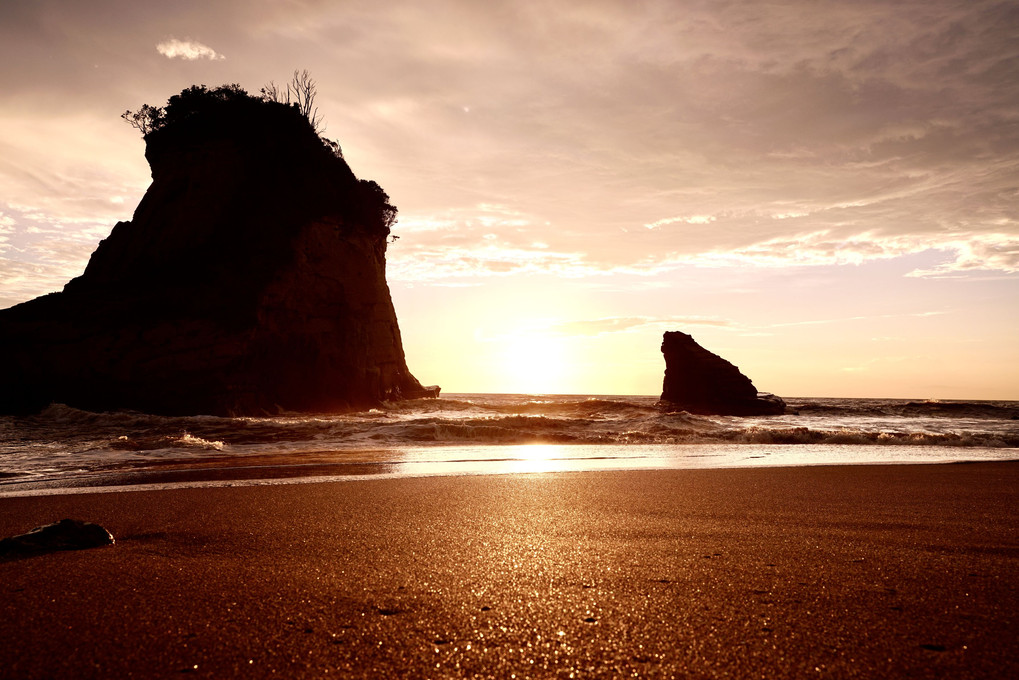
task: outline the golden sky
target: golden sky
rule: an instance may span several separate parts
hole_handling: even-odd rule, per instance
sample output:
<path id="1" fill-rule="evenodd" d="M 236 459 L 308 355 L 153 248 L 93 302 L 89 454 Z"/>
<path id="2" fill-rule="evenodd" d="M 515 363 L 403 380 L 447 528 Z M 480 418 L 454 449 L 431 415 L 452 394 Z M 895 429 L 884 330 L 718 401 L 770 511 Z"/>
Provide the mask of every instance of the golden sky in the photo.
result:
<path id="1" fill-rule="evenodd" d="M 305 68 L 316 78 L 326 137 L 338 140 L 355 174 L 379 181 L 401 211 L 389 257 L 389 277 L 411 370 L 423 381 L 454 391 L 655 394 L 662 388 L 661 333 L 680 329 L 739 366 L 760 389 L 787 396 L 1019 399 L 1019 6 L 1012 2 L 946 1 L 747 2 L 648 0 L 550 2 L 237 0 L 160 3 L 59 0 L 3 0 L 0 4 L 0 308 L 58 289 L 81 271 L 99 240 L 134 210 L 149 181 L 143 141 L 118 115 L 146 103 L 157 105 L 190 84 L 238 83 L 252 92 Z"/>

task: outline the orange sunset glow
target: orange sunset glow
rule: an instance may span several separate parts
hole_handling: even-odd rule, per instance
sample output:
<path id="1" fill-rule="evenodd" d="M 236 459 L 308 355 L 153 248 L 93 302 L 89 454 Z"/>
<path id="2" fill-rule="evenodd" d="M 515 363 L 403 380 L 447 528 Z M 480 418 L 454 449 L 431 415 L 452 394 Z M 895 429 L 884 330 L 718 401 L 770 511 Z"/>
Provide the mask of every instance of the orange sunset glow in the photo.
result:
<path id="1" fill-rule="evenodd" d="M 252 92 L 305 68 L 315 77 L 325 137 L 337 140 L 352 168 L 382 185 L 400 211 L 387 256 L 389 281 L 409 366 L 421 380 L 454 392 L 656 394 L 662 390 L 661 333 L 681 329 L 742 368 L 764 390 L 787 395 L 984 399 L 1019 399 L 1019 154 L 1016 8 L 998 2 L 860 3 L 564 2 L 258 2 L 183 2 L 164 7 L 145 3 L 5 2 L 0 6 L 0 54 L 4 93 L 0 108 L 0 308 L 53 291 L 82 272 L 90 254 L 118 221 L 129 219 L 150 181 L 142 140 L 119 116 L 196 83 L 238 83 Z"/>

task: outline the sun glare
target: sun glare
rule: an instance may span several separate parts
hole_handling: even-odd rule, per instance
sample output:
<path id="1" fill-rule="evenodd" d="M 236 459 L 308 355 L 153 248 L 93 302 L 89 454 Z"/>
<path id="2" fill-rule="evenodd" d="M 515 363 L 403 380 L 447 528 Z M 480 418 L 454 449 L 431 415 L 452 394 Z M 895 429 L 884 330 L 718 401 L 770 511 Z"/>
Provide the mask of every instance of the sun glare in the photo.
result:
<path id="1" fill-rule="evenodd" d="M 502 341 L 503 345 L 499 354 L 499 363 L 502 375 L 501 383 L 507 392 L 530 394 L 550 394 L 563 392 L 569 370 L 569 359 L 566 350 L 566 338 L 536 333 L 520 333 L 505 337 Z"/>
<path id="2" fill-rule="evenodd" d="M 505 456 L 509 459 L 504 465 L 505 472 L 514 473 L 527 473 L 548 472 L 563 469 L 562 459 L 564 455 L 563 447 L 559 445 L 539 444 L 530 444 L 511 447 L 512 456 Z"/>

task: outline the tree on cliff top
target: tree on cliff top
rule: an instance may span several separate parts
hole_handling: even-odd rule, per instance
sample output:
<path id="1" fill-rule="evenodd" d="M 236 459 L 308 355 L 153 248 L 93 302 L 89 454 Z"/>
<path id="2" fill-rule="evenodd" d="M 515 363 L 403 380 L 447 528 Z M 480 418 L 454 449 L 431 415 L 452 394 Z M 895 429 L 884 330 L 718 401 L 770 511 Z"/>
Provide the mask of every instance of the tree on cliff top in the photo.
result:
<path id="1" fill-rule="evenodd" d="M 145 104 L 137 111 L 126 111 L 121 117 L 138 130 L 147 138 L 151 133 L 179 125 L 187 120 L 221 107 L 226 104 L 237 106 L 251 105 L 260 102 L 259 98 L 253 97 L 237 84 L 227 84 L 210 90 L 204 85 L 197 85 L 184 89 L 178 94 L 170 97 L 165 107 L 156 107 Z"/>
<path id="2" fill-rule="evenodd" d="M 321 133 L 321 117 L 315 104 L 317 93 L 316 84 L 307 70 L 299 72 L 295 71 L 292 81 L 282 88 L 273 82 L 262 88 L 258 96 L 251 95 L 237 84 L 227 84 L 211 89 L 204 85 L 195 85 L 170 98 L 164 108 L 144 104 L 136 111 L 127 110 L 120 117 L 140 131 L 146 140 L 154 132 L 172 128 L 193 118 L 212 113 L 225 107 L 230 108 L 234 117 L 238 119 L 261 108 L 275 108 L 279 111 L 293 112 L 294 116 L 303 118 L 324 146 L 339 158 L 344 158 L 338 142 L 324 138 Z"/>
<path id="3" fill-rule="evenodd" d="M 263 99 L 274 102 L 296 107 L 312 126 L 316 133 L 321 134 L 320 126 L 321 118 L 315 105 L 315 99 L 317 95 L 317 87 L 308 70 L 299 71 L 295 70 L 292 79 L 285 87 L 281 87 L 272 81 L 260 90 Z"/>
<path id="4" fill-rule="evenodd" d="M 227 106 L 237 109 L 264 107 L 284 107 L 289 110 L 293 110 L 306 120 L 316 135 L 320 135 L 321 118 L 315 105 L 317 90 L 315 82 L 306 71 L 295 71 L 292 81 L 282 88 L 271 81 L 267 86 L 262 88 L 259 96 L 250 95 L 238 84 L 227 84 L 211 89 L 203 85 L 192 86 L 169 98 L 165 107 L 157 107 L 144 104 L 136 111 L 127 110 L 121 117 L 147 137 L 151 133 L 171 127 L 192 118 Z M 338 144 L 322 139 L 323 143 L 338 151 Z"/>
<path id="5" fill-rule="evenodd" d="M 194 85 L 169 98 L 165 106 L 157 107 L 146 104 L 136 111 L 126 111 L 121 117 L 140 132 L 149 144 L 164 135 L 186 139 L 194 135 L 208 135 L 210 129 L 227 134 L 265 134 L 263 129 L 251 126 L 251 121 L 269 121 L 271 125 L 296 123 L 302 126 L 346 167 L 339 144 L 322 137 L 318 129 L 321 119 L 315 105 L 316 87 L 307 70 L 294 73 L 292 81 L 283 88 L 271 82 L 256 95 L 251 95 L 237 84 L 227 84 L 211 89 L 204 85 Z M 397 208 L 391 204 L 388 194 L 374 181 L 361 179 L 351 188 L 356 221 L 388 234 L 396 220 Z"/>

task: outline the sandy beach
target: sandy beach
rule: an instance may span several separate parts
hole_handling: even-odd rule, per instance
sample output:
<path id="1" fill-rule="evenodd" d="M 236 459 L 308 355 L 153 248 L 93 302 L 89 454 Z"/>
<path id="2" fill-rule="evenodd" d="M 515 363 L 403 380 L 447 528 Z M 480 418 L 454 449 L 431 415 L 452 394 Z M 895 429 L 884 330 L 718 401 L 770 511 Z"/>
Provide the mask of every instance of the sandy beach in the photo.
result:
<path id="1" fill-rule="evenodd" d="M 289 485 L 0 498 L 0 536 L 10 536 L 66 516 L 101 523 L 117 537 L 115 546 L 0 562 L 0 677 L 11 678 L 76 677 L 490 677 L 896 677 L 1005 678 L 1019 675 L 1017 496 L 1019 465 L 1012 463 L 599 472 L 412 478 Z"/>

